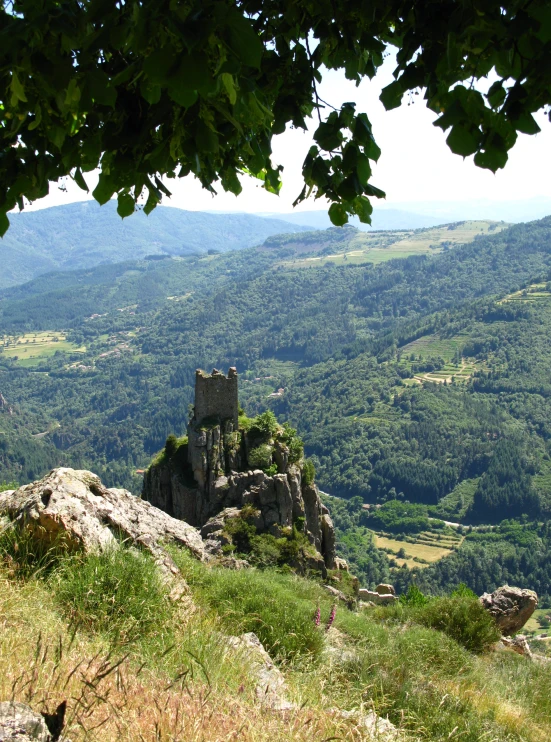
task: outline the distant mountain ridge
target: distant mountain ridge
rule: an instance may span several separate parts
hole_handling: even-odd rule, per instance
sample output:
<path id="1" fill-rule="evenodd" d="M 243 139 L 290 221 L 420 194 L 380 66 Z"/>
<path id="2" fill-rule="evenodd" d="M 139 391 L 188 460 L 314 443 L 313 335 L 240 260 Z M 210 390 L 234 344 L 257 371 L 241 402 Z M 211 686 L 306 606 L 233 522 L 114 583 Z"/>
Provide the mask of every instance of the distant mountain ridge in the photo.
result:
<path id="1" fill-rule="evenodd" d="M 93 201 L 84 201 L 37 211 L 10 214 L 11 227 L 0 243 L 0 289 L 26 282 L 49 271 L 74 270 L 142 258 L 149 255 L 186 255 L 214 250 L 221 252 L 246 248 L 262 243 L 267 237 L 284 232 L 308 231 L 309 227 L 289 223 L 282 220 L 241 213 L 223 215 L 183 210 L 170 207 L 159 207 L 148 217 L 140 211 L 123 221 L 117 214 L 115 201 L 101 207 Z"/>

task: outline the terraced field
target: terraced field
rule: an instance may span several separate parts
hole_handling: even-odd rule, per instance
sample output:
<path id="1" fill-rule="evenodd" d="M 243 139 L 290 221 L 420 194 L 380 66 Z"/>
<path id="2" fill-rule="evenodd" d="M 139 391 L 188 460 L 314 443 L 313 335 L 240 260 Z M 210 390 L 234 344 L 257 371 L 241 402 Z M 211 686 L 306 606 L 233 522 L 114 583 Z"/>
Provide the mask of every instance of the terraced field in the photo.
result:
<path id="1" fill-rule="evenodd" d="M 374 533 L 375 545 L 379 548 L 384 550 L 395 560 L 399 567 L 405 564 L 408 568 L 419 567 L 426 567 L 446 556 L 459 547 L 463 540 L 462 536 L 448 531 L 441 533 L 436 533 L 432 531 L 426 531 L 408 540 L 395 538 L 388 534 Z"/>
<path id="2" fill-rule="evenodd" d="M 468 335 L 459 334 L 449 338 L 440 338 L 434 335 L 424 336 L 400 348 L 402 363 L 407 365 L 415 360 L 442 359 L 446 362 L 439 370 L 413 374 L 411 379 L 405 381 L 410 384 L 421 383 L 425 381 L 439 383 L 464 382 L 468 380 L 479 367 L 474 363 L 473 359 L 461 358 L 461 362 L 457 363 L 457 358 L 461 353 L 468 339 Z"/>
<path id="3" fill-rule="evenodd" d="M 551 298 L 551 285 L 548 283 L 537 283 L 529 286 L 524 289 L 513 293 L 503 298 L 500 303 L 524 303 L 535 304 L 548 303 Z"/>
<path id="4" fill-rule="evenodd" d="M 78 347 L 73 343 L 68 342 L 64 333 L 46 332 L 29 333 L 17 336 L 3 336 L 0 340 L 0 352 L 4 357 L 16 359 L 18 364 L 25 367 L 36 366 L 41 360 L 58 352 L 85 352 L 85 347 Z"/>

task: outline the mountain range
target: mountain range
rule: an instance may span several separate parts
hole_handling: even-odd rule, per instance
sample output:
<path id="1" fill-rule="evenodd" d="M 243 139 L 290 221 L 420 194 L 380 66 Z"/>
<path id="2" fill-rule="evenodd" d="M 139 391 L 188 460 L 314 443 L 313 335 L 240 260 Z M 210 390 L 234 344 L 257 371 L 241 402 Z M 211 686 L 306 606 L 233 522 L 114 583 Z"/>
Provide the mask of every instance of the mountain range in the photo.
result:
<path id="1" fill-rule="evenodd" d="M 36 211 L 10 214 L 10 228 L 0 243 L 0 288 L 23 283 L 39 275 L 57 270 L 69 271 L 109 263 L 116 263 L 131 259 L 139 259 L 149 255 L 186 255 L 242 249 L 262 243 L 268 236 L 285 232 L 297 232 L 307 230 L 305 226 L 289 223 L 279 219 L 239 213 L 224 215 L 184 210 L 160 206 L 147 217 L 141 210 L 123 220 L 117 214 L 115 201 L 110 202 L 101 207 L 94 201 L 85 201 Z"/>

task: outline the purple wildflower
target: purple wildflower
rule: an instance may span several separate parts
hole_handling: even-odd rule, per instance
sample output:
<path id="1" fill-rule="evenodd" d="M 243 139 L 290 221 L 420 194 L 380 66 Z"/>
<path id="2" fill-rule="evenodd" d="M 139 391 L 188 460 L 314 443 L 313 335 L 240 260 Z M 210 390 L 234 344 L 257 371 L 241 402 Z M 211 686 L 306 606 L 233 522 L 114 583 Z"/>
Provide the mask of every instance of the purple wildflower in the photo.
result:
<path id="1" fill-rule="evenodd" d="M 331 627 L 335 619 L 337 607 L 335 603 L 332 607 L 328 622 L 327 621 L 326 630 L 327 632 Z"/>
<path id="2" fill-rule="evenodd" d="M 315 613 L 314 621 L 316 626 L 318 626 L 320 625 L 321 617 L 321 612 L 319 606 L 318 606 Z"/>

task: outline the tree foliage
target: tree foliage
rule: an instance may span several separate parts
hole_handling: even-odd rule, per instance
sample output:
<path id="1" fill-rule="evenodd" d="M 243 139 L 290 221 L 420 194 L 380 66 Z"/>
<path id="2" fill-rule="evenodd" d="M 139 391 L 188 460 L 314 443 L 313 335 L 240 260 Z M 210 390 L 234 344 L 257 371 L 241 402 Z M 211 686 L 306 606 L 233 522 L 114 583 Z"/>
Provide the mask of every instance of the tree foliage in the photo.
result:
<path id="1" fill-rule="evenodd" d="M 422 88 L 428 106 L 440 115 L 436 124 L 449 132 L 447 142 L 453 152 L 463 156 L 474 154 L 476 164 L 494 171 L 504 166 L 519 131 L 532 134 L 539 130 L 532 114 L 551 102 L 551 10 L 546 0 L 471 1 L 441 0 L 412 4 L 396 0 L 351 1 L 273 0 L 125 0 L 0 0 L 0 235 L 8 229 L 7 211 L 48 194 L 49 183 L 69 176 L 86 191 L 85 173 L 98 168 L 101 172 L 94 196 L 101 205 L 117 195 L 119 215 L 129 216 L 144 193 L 147 214 L 170 192 L 163 180 L 192 174 L 211 192 L 216 184 L 238 195 L 242 173 L 261 178 L 267 191 L 279 192 L 281 169 L 271 159 L 271 139 L 289 126 L 305 128 L 308 117 L 318 116 L 319 124 L 303 165 L 304 187 L 296 203 L 312 195 L 332 201 L 329 213 L 334 224 L 343 225 L 352 213 L 369 223 L 372 207 L 368 198 L 385 196 L 371 182 L 371 165 L 380 155 L 368 117 L 350 102 L 335 110 L 319 98 L 317 88 L 326 69 L 344 69 L 347 78 L 356 82 L 375 76 L 389 47 L 398 48 L 395 80 L 382 91 L 381 99 L 388 110 L 401 105 L 404 94 Z M 472 82 L 491 74 L 495 81 L 484 94 L 473 87 Z"/>

